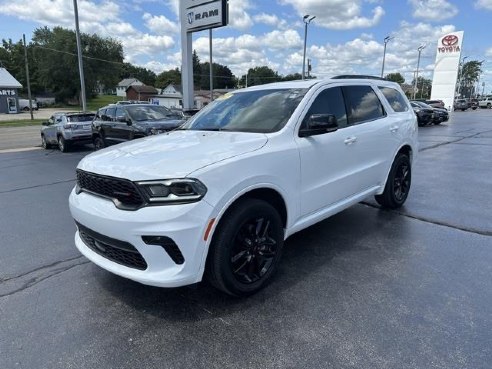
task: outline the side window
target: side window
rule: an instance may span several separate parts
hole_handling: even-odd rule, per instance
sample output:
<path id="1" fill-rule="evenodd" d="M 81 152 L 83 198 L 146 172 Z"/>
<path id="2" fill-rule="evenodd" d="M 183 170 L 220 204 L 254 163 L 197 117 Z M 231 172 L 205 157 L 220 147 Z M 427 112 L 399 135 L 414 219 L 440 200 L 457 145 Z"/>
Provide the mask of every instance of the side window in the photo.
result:
<path id="1" fill-rule="evenodd" d="M 342 87 L 343 92 L 345 99 L 348 117 L 348 125 L 354 125 L 384 117 L 385 113 L 382 104 L 371 86 L 363 85 L 358 86 L 346 86 Z"/>
<path id="2" fill-rule="evenodd" d="M 115 120 L 120 121 L 121 118 L 125 118 L 126 117 L 125 110 L 120 107 L 117 107 L 116 109 L 115 118 L 116 116 Z"/>
<path id="3" fill-rule="evenodd" d="M 50 125 L 54 124 L 54 116 L 51 116 L 48 120 L 48 122 Z"/>
<path id="4" fill-rule="evenodd" d="M 95 119 L 98 120 L 102 120 L 105 113 L 105 109 L 99 109 L 97 113 Z"/>
<path id="5" fill-rule="evenodd" d="M 104 117 L 103 121 L 104 120 L 110 121 L 114 120 L 115 114 L 115 109 L 114 107 L 112 108 L 107 108 Z"/>
<path id="6" fill-rule="evenodd" d="M 305 125 L 310 116 L 314 114 L 331 114 L 335 116 L 337 120 L 339 128 L 343 128 L 347 126 L 347 116 L 343 96 L 342 91 L 340 87 L 332 87 L 324 90 L 316 97 L 308 111 L 301 126 L 301 128 Z"/>
<path id="7" fill-rule="evenodd" d="M 408 110 L 408 106 L 405 100 L 399 91 L 395 89 L 387 87 L 379 87 L 380 90 L 383 94 L 392 108 L 395 112 L 403 112 Z M 433 101 L 429 102 L 433 104 Z"/>

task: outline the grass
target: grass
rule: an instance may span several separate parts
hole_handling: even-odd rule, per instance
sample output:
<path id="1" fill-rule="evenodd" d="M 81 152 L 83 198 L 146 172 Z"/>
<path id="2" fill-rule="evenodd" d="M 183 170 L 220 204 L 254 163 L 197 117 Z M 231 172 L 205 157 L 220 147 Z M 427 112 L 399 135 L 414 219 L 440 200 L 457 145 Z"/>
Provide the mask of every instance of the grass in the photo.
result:
<path id="1" fill-rule="evenodd" d="M 112 95 L 99 95 L 94 98 L 87 100 L 87 111 L 96 111 L 100 108 L 104 106 L 110 104 L 115 103 L 126 98 L 120 96 Z M 72 111 L 76 111 L 81 110 L 81 106 L 77 105 L 71 105 L 58 103 L 50 107 L 56 108 L 71 109 Z"/>
<path id="2" fill-rule="evenodd" d="M 22 120 L 2 121 L 0 121 L 0 128 L 3 127 L 12 127 L 31 126 L 41 126 L 41 122 L 46 121 L 46 119 L 36 119 L 32 120 L 28 119 L 24 119 Z"/>

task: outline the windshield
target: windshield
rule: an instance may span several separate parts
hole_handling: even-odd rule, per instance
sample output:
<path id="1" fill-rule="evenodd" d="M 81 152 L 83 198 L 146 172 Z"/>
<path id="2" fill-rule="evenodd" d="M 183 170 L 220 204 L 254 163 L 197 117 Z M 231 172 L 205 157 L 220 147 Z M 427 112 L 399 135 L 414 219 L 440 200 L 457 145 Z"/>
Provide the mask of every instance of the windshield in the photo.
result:
<path id="1" fill-rule="evenodd" d="M 87 122 L 92 121 L 95 115 L 93 114 L 81 114 L 79 115 L 75 115 L 67 116 L 67 121 L 70 122 Z"/>
<path id="2" fill-rule="evenodd" d="M 307 91 L 307 89 L 267 89 L 262 90 L 239 92 L 226 94 L 214 101 L 187 122 L 182 129 L 197 130 L 228 131 L 247 132 L 268 133 L 275 132 L 283 128 L 302 99 Z"/>
<path id="3" fill-rule="evenodd" d="M 433 109 L 433 107 L 425 103 L 421 102 L 416 102 L 416 104 L 423 108 L 432 109 Z"/>
<path id="4" fill-rule="evenodd" d="M 130 105 L 124 107 L 132 120 L 137 121 L 159 120 L 172 119 L 180 119 L 179 115 L 162 106 L 136 105 L 128 106 Z"/>

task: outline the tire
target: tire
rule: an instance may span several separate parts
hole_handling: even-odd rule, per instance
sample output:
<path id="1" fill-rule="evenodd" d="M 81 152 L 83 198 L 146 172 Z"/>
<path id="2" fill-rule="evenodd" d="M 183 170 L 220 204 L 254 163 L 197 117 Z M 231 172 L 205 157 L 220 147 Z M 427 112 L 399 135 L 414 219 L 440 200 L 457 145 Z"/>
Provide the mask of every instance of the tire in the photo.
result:
<path id="1" fill-rule="evenodd" d="M 69 143 L 60 135 L 58 138 L 58 147 L 60 151 L 64 153 L 68 151 L 69 147 Z"/>
<path id="2" fill-rule="evenodd" d="M 105 147 L 106 147 L 104 140 L 101 136 L 100 137 L 99 135 L 95 137 L 93 142 L 94 144 L 94 148 L 96 151 L 104 148 Z"/>
<path id="3" fill-rule="evenodd" d="M 232 206 L 224 215 L 215 232 L 208 255 L 206 272 L 208 281 L 216 288 L 233 296 L 247 296 L 255 293 L 267 285 L 275 271 L 281 256 L 284 240 L 284 235 L 282 221 L 279 214 L 275 208 L 266 202 L 261 200 L 248 198 L 240 201 Z"/>
<path id="4" fill-rule="evenodd" d="M 387 179 L 384 191 L 381 195 L 376 195 L 375 199 L 383 208 L 396 209 L 402 206 L 407 199 L 411 184 L 411 164 L 408 156 L 404 154 L 399 154 L 395 159 L 393 163 Z"/>
<path id="5" fill-rule="evenodd" d="M 29 107 L 24 107 L 22 110 L 26 112 L 28 112 L 29 111 Z"/>
<path id="6" fill-rule="evenodd" d="M 490 109 L 492 107 L 491 103 L 487 103 L 487 109 Z"/>
<path id="7" fill-rule="evenodd" d="M 49 149 L 51 148 L 51 144 L 49 144 L 46 140 L 44 135 L 41 135 L 42 147 L 44 149 Z"/>

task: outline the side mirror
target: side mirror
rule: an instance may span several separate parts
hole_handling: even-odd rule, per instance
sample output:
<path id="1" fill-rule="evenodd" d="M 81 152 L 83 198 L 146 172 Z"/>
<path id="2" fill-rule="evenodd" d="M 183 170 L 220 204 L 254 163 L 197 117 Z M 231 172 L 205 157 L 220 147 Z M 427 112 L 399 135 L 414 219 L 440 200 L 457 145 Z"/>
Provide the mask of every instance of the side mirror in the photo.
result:
<path id="1" fill-rule="evenodd" d="M 43 126 L 48 126 L 51 124 L 47 121 L 45 121 L 41 123 Z"/>
<path id="2" fill-rule="evenodd" d="M 323 134 L 331 132 L 338 130 L 338 125 L 337 120 L 335 116 L 331 114 L 314 114 L 309 117 L 306 126 L 299 131 L 299 137 L 306 137 Z"/>
<path id="3" fill-rule="evenodd" d="M 116 120 L 118 122 L 127 123 L 128 125 L 129 120 L 126 116 L 123 115 L 121 116 L 116 117 L 115 121 Z"/>

